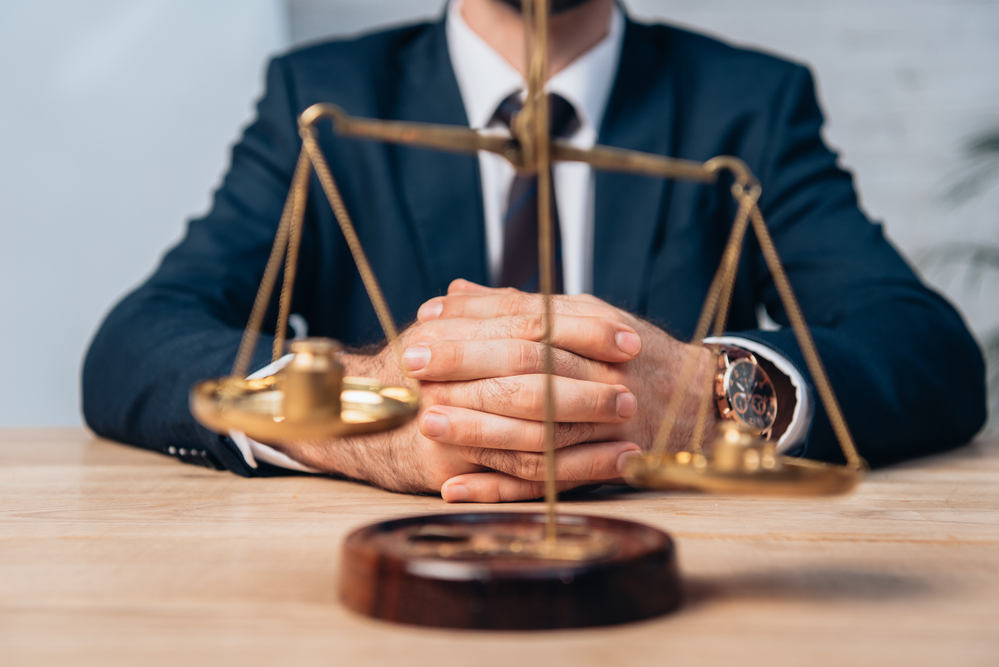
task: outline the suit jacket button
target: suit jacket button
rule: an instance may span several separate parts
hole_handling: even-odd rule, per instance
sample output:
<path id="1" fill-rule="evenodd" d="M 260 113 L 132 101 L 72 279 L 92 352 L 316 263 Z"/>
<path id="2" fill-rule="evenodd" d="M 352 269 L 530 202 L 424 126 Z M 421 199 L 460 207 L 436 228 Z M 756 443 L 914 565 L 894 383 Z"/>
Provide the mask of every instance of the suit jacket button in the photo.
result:
<path id="1" fill-rule="evenodd" d="M 169 446 L 167 452 L 172 456 L 173 456 L 177 454 L 177 449 L 173 446 Z"/>
<path id="2" fill-rule="evenodd" d="M 187 451 L 185 448 L 181 448 L 177 451 L 179 451 L 179 455 L 182 456 L 182 457 L 187 455 Z"/>

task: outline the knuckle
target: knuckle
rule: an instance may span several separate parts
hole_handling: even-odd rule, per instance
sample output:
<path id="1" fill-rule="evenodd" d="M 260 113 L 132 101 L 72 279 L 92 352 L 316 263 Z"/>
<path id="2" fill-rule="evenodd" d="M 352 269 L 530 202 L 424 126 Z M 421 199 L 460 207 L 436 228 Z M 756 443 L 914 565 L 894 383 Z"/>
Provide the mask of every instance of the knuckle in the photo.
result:
<path id="1" fill-rule="evenodd" d="M 516 476 L 529 481 L 542 481 L 545 477 L 545 463 L 543 454 L 518 452 L 516 456 Z"/>
<path id="2" fill-rule="evenodd" d="M 443 383 L 424 381 L 420 383 L 422 408 L 428 407 L 442 403 L 441 398 L 447 391 Z"/>
<path id="3" fill-rule="evenodd" d="M 560 300 L 561 307 L 558 312 L 571 315 L 581 316 L 585 316 L 592 313 L 593 309 L 591 301 L 588 295 L 577 295 L 571 296 L 555 297 Z"/>
<path id="4" fill-rule="evenodd" d="M 533 416 L 543 415 L 545 408 L 546 398 L 543 386 L 538 382 L 530 381 L 524 383 L 520 391 L 516 393 L 517 406 L 527 414 Z"/>
<path id="5" fill-rule="evenodd" d="M 449 342 L 444 345 L 445 349 L 445 361 L 448 371 L 458 371 L 463 367 L 465 350 L 464 346 L 459 343 L 453 342 Z"/>
<path id="6" fill-rule="evenodd" d="M 595 329 L 605 336 L 605 340 L 613 341 L 615 335 L 620 329 L 621 322 L 614 318 L 602 316 L 598 316 L 599 324 Z"/>
<path id="7" fill-rule="evenodd" d="M 453 318 L 462 317 L 465 310 L 465 299 L 457 295 L 448 295 L 440 297 L 442 305 L 442 310 L 441 317 L 445 316 L 449 318 Z"/>
<path id="8" fill-rule="evenodd" d="M 505 316 L 510 316 L 519 314 L 522 310 L 521 305 L 524 297 L 518 293 L 507 293 L 500 296 L 497 305 L 497 314 Z"/>
<path id="9" fill-rule="evenodd" d="M 432 379 L 438 376 L 445 376 L 449 373 L 453 366 L 451 359 L 453 355 L 453 346 L 447 341 L 429 341 L 425 344 L 431 351 L 430 359 L 426 367 L 422 369 L 425 377 Z"/>
<path id="10" fill-rule="evenodd" d="M 578 312 L 578 306 L 573 297 L 562 295 L 554 295 L 552 301 L 553 309 L 556 313 L 565 314 L 574 314 Z"/>
<path id="11" fill-rule="evenodd" d="M 478 447 L 481 447 L 486 440 L 486 433 L 482 419 L 474 418 L 469 420 L 461 420 L 460 424 L 461 428 L 460 433 L 464 436 L 463 438 L 467 444 Z"/>
<path id="12" fill-rule="evenodd" d="M 504 489 L 500 486 L 494 483 L 490 483 L 486 488 L 482 489 L 472 498 L 470 498 L 476 502 L 493 503 L 505 502 L 504 495 Z"/>
<path id="13" fill-rule="evenodd" d="M 517 372 L 526 374 L 541 372 L 543 356 L 543 347 L 539 344 L 528 341 L 524 341 L 519 344 L 517 364 Z"/>
<path id="14" fill-rule="evenodd" d="M 467 389 L 463 393 L 468 407 L 484 412 L 488 412 L 496 414 L 505 414 L 510 410 L 516 411 L 524 409 L 520 406 L 520 389 L 517 381 L 502 377 L 479 380 L 467 383 Z"/>
<path id="15" fill-rule="evenodd" d="M 517 337 L 536 342 L 540 342 L 543 337 L 543 318 L 541 314 L 522 315 L 515 324 L 514 327 L 513 337 Z"/>
<path id="16" fill-rule="evenodd" d="M 532 426 L 530 435 L 525 440 L 525 448 L 538 452 L 545 452 L 547 443 L 546 442 L 544 424 L 535 422 Z M 556 424 L 556 447 L 559 447 L 558 440 L 558 428 L 559 424 Z"/>
<path id="17" fill-rule="evenodd" d="M 605 474 L 603 468 L 603 464 L 600 458 L 596 456 L 588 458 L 584 476 L 580 477 L 581 480 L 595 480 L 604 478 Z"/>
<path id="18" fill-rule="evenodd" d="M 543 496 L 545 492 L 544 487 L 544 483 L 540 482 L 531 482 L 527 485 L 528 493 L 528 499 L 534 499 L 539 498 Z"/>
<path id="19" fill-rule="evenodd" d="M 449 320 L 431 320 L 431 321 L 420 323 L 416 325 L 409 330 L 409 336 L 406 342 L 409 345 L 420 343 L 430 343 L 443 338 L 442 332 L 449 324 Z"/>
<path id="20" fill-rule="evenodd" d="M 621 392 L 619 388 L 603 385 L 601 385 L 599 389 L 593 396 L 594 405 L 592 407 L 594 414 L 598 414 L 610 418 L 615 421 L 619 419 L 617 411 L 617 397 Z"/>
<path id="21" fill-rule="evenodd" d="M 623 364 L 616 364 L 605 362 L 591 362 L 596 365 L 596 370 L 604 382 L 611 384 L 621 385 L 621 389 L 625 389 L 624 385 L 627 378 L 627 373 Z"/>

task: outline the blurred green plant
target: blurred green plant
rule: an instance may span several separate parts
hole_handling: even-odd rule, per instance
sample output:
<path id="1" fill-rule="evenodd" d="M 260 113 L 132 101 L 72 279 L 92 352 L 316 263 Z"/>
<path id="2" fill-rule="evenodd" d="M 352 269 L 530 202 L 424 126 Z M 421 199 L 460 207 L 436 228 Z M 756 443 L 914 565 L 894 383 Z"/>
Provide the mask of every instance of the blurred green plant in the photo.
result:
<path id="1" fill-rule="evenodd" d="M 999 128 L 995 128 L 974 137 L 967 142 L 963 150 L 966 161 L 943 198 L 955 205 L 959 205 L 980 194 L 993 185 L 993 179 L 999 175 Z"/>
<path id="2" fill-rule="evenodd" d="M 963 150 L 964 162 L 943 197 L 945 202 L 953 206 L 959 206 L 991 189 L 999 179 L 999 128 L 993 128 L 974 137 L 966 143 Z M 999 245 L 980 243 L 958 242 L 941 245 L 925 252 L 917 262 L 925 271 L 933 267 L 955 266 L 964 272 L 964 290 L 979 292 L 986 275 L 991 272 L 999 272 Z M 983 335 L 982 343 L 988 366 L 988 387 L 990 399 L 989 430 L 999 431 L 999 328 Z"/>

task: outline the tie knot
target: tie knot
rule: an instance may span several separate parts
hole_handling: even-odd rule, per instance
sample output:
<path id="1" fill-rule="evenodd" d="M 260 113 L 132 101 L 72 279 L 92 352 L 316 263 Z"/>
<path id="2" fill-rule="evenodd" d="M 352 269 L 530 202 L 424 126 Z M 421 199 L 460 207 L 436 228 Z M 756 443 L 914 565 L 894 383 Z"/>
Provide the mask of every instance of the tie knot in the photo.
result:
<path id="1" fill-rule="evenodd" d="M 550 132 L 553 137 L 568 137 L 574 134 L 579 128 L 579 121 L 573 104 L 558 94 L 549 94 L 550 124 Z M 519 92 L 511 95 L 501 102 L 494 115 L 494 119 L 500 121 L 510 128 L 513 116 L 521 110 L 522 104 Z"/>

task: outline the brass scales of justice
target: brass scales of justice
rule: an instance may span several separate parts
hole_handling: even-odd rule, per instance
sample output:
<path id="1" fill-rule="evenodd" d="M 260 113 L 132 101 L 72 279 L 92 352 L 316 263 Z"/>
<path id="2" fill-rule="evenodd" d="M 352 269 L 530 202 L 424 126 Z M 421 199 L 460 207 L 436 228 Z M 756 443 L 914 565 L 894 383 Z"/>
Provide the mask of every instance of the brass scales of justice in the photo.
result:
<path id="1" fill-rule="evenodd" d="M 281 219 L 230 377 L 201 381 L 190 390 L 191 412 L 201 424 L 223 435 L 234 429 L 265 443 L 324 440 L 390 430 L 414 419 L 421 405 L 417 382 L 392 387 L 376 380 L 343 376 L 338 342 L 315 338 L 291 342 L 291 363 L 269 378 L 245 379 L 278 276 L 284 267 L 273 353 L 275 361 L 283 356 L 310 176 L 314 170 L 344 235 L 381 326 L 402 367 L 398 332 L 316 137 L 316 124 L 330 118 L 338 135 L 468 154 L 487 151 L 503 156 L 518 170 L 538 173 L 540 291 L 543 297 L 546 465 L 546 512 L 474 512 L 403 518 L 362 527 L 346 539 L 341 566 L 340 599 L 356 612 L 390 621 L 433 626 L 490 629 L 537 629 L 605 625 L 641 620 L 671 611 L 680 604 L 680 580 L 673 541 L 665 532 L 631 521 L 558 513 L 555 471 L 552 328 L 553 244 L 551 166 L 553 161 L 583 161 L 597 169 L 711 183 L 725 170 L 735 178 L 730 190 L 739 206 L 720 264 L 709 288 L 692 340 L 724 332 L 746 228 L 752 227 L 847 463 L 841 466 L 777 455 L 775 444 L 725 421 L 707 451 L 701 445 L 713 391 L 704 391 L 690 451 L 669 452 L 670 433 L 679 414 L 680 396 L 671 397 L 651 450 L 627 462 L 626 481 L 637 488 L 771 496 L 814 496 L 848 493 L 862 478 L 867 466 L 858 453 L 757 202 L 762 188 L 740 159 L 723 155 L 701 163 L 603 146 L 582 150 L 549 135 L 549 101 L 544 89 L 548 67 L 548 0 L 522 1 L 529 67 L 526 99 L 507 136 L 486 134 L 464 127 L 353 118 L 332 104 L 313 104 L 298 119 L 303 145 Z M 690 384 L 695 363 L 681 367 L 677 387 Z"/>

